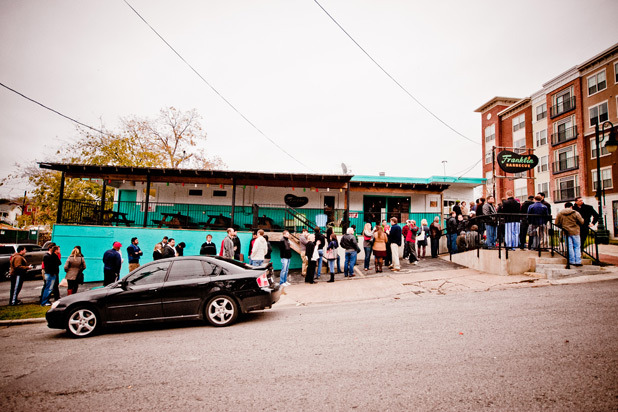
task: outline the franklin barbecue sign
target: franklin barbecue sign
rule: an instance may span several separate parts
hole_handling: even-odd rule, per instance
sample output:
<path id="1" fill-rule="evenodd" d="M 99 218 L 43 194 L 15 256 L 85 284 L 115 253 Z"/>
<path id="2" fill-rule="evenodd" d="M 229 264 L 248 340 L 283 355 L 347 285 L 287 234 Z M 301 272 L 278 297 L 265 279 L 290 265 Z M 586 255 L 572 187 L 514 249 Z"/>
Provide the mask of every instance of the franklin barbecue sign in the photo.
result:
<path id="1" fill-rule="evenodd" d="M 502 170 L 508 173 L 517 173 L 526 171 L 534 168 L 538 164 L 539 160 L 537 156 L 530 154 L 519 154 L 506 150 L 498 153 L 497 158 L 499 166 Z"/>

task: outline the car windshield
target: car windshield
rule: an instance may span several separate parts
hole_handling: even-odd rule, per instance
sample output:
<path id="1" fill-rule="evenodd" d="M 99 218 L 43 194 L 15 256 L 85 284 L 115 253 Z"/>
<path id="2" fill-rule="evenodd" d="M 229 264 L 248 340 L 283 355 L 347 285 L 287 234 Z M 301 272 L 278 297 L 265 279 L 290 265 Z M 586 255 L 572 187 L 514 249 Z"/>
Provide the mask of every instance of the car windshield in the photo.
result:
<path id="1" fill-rule="evenodd" d="M 13 254 L 15 251 L 15 249 L 13 247 L 9 246 L 0 246 L 0 254 L 5 255 L 9 254 Z"/>

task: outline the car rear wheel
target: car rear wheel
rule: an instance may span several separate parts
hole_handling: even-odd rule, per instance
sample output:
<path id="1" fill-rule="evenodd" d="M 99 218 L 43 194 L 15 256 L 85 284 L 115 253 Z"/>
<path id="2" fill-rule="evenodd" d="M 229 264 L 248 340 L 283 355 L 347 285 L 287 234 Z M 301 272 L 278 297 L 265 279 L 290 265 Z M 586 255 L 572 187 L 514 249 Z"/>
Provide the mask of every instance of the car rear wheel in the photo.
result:
<path id="1" fill-rule="evenodd" d="M 80 307 L 72 310 L 67 319 L 67 325 L 66 330 L 72 337 L 81 338 L 93 335 L 98 329 L 100 322 L 99 316 L 95 310 L 87 307 Z"/>
<path id="2" fill-rule="evenodd" d="M 238 318 L 238 306 L 234 299 L 226 295 L 219 295 L 211 298 L 205 307 L 205 313 L 207 321 L 214 326 L 221 327 L 230 325 Z"/>

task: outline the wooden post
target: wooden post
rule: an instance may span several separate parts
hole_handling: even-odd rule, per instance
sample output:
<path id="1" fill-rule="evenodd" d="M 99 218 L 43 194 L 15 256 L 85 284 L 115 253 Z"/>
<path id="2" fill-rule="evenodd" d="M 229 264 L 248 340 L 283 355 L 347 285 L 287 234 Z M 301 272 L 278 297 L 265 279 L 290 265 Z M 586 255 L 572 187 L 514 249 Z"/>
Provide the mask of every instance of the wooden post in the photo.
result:
<path id="1" fill-rule="evenodd" d="M 60 183 L 59 196 L 57 212 L 57 216 L 56 223 L 61 223 L 63 211 L 63 195 L 65 183 L 65 171 L 61 172 L 61 179 Z"/>
<path id="2" fill-rule="evenodd" d="M 101 198 L 100 213 L 99 215 L 98 224 L 101 225 L 103 224 L 103 220 L 105 207 L 106 195 L 107 182 L 104 178 L 103 181 L 102 191 Z"/>
<path id="3" fill-rule="evenodd" d="M 145 197 L 145 209 L 144 214 L 143 227 L 147 227 L 148 218 L 149 206 L 149 201 L 150 187 L 151 183 L 149 174 L 147 174 L 147 181 Z"/>

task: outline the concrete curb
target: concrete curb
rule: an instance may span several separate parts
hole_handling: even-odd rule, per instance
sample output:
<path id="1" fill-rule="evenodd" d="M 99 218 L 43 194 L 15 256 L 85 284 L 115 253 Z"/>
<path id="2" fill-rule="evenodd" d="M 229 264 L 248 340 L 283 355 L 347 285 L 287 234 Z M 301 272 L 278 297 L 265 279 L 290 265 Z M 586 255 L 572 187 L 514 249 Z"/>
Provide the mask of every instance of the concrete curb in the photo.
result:
<path id="1" fill-rule="evenodd" d="M 24 319 L 4 320 L 0 320 L 0 326 L 11 326 L 29 324 L 46 323 L 46 318 L 42 317 L 44 318 L 34 318 Z"/>

